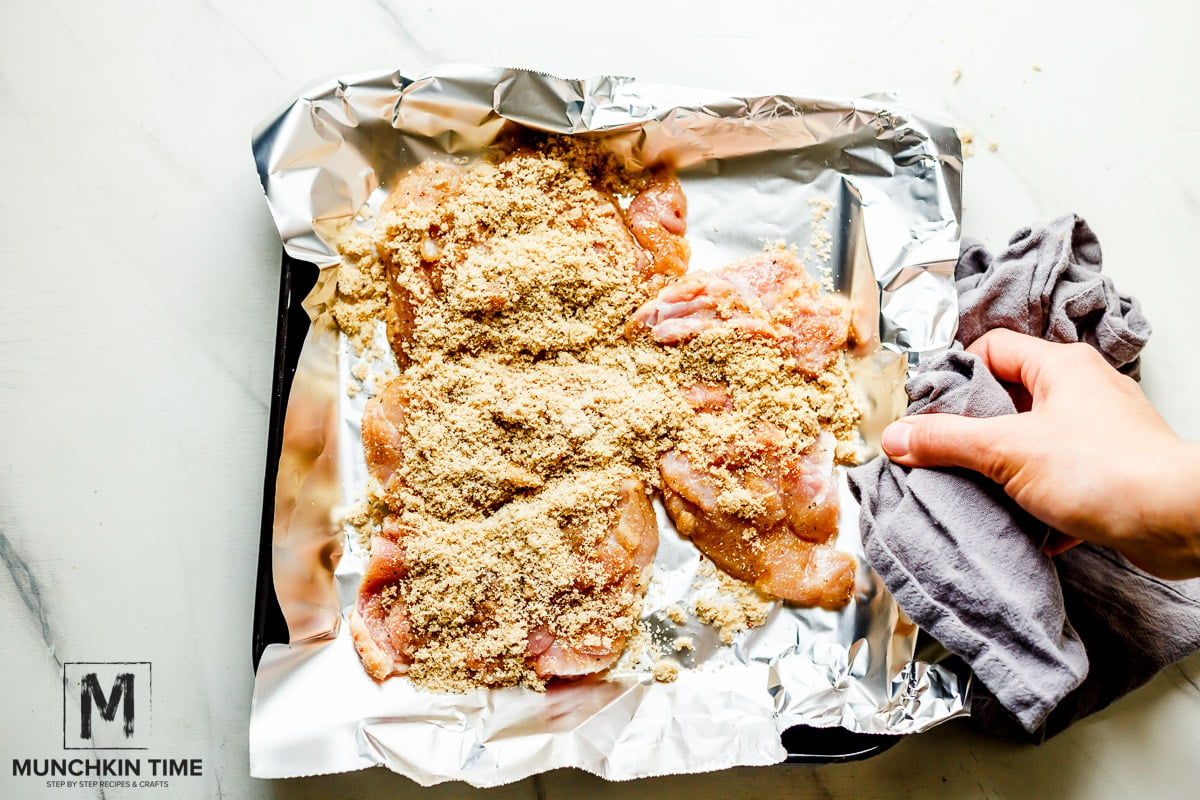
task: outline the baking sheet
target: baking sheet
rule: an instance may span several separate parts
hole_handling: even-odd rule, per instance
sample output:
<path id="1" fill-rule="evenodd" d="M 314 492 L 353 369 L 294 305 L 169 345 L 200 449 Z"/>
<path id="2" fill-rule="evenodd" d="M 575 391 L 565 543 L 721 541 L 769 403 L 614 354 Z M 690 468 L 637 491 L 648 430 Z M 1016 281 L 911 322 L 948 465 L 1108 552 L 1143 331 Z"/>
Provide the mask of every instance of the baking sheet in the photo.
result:
<path id="1" fill-rule="evenodd" d="M 285 418 L 273 517 L 273 569 L 277 593 L 293 644 L 268 647 L 259 670 L 251 728 L 252 770 L 262 777 L 341 771 L 381 763 L 424 784 L 455 778 L 490 786 L 561 766 L 576 766 L 615 779 L 783 761 L 779 733 L 795 725 L 838 726 L 857 734 L 910 734 L 964 712 L 967 680 L 941 666 L 913 659 L 917 635 L 870 569 L 861 566 L 855 600 L 842 612 L 777 607 L 768 622 L 728 648 L 713 648 L 712 669 L 688 669 L 671 685 L 635 674 L 556 687 L 543 695 L 518 688 L 437 697 L 396 679 L 377 685 L 363 674 L 343 623 L 365 562 L 338 522 L 337 512 L 363 482 L 354 457 L 358 407 L 339 391 L 339 340 L 327 314 L 337 256 L 328 239 L 336 224 L 381 201 L 394 177 L 433 153 L 471 154 L 516 124 L 563 133 L 597 135 L 634 164 L 673 161 L 688 196 L 693 267 L 719 266 L 776 239 L 806 247 L 805 261 L 826 271 L 832 287 L 848 295 L 879 343 L 855 368 L 864 399 L 864 453 L 871 454 L 883 425 L 903 410 L 902 384 L 908 365 L 949 345 L 956 315 L 952 273 L 958 247 L 960 157 L 953 129 L 915 117 L 890 98 L 837 101 L 789 97 L 737 98 L 610 77 L 568 82 L 528 71 L 452 65 L 416 77 L 387 73 L 336 81 L 307 93 L 259 129 L 253 147 L 267 197 L 288 254 L 325 266 L 305 305 L 313 318 Z M 656 565 L 656 581 L 683 585 L 698 561 L 691 544 L 666 535 Z M 842 479 L 841 546 L 858 556 L 857 511 Z M 647 624 L 653 626 L 665 603 L 648 603 Z M 815 202 L 828 208 L 827 224 L 811 212 Z"/>

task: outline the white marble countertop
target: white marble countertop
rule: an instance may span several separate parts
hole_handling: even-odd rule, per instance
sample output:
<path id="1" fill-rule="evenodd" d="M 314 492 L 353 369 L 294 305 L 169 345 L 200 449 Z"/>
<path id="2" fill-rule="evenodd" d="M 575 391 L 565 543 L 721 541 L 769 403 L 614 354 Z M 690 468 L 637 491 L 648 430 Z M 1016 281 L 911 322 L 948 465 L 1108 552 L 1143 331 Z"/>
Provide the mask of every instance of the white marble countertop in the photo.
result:
<path id="1" fill-rule="evenodd" d="M 256 178 L 248 144 L 253 125 L 318 79 L 395 66 L 417 71 L 445 60 L 528 66 L 566 75 L 617 73 L 735 92 L 854 95 L 885 88 L 972 131 L 976 145 L 965 176 L 965 232 L 998 248 L 1019 226 L 1075 210 L 1102 238 L 1106 271 L 1139 299 L 1156 329 L 1144 361 L 1144 388 L 1178 433 L 1200 440 L 1200 373 L 1194 346 L 1200 278 L 1200 167 L 1191 149 L 1200 130 L 1194 82 L 1200 75 L 1200 14 L 1192 4 L 1095 2 L 1086 6 L 1017 0 L 978 7 L 942 0 L 929 2 L 570 4 L 344 2 L 340 4 L 49 0 L 0 8 L 0 251 L 6 299 L 0 326 L 0 665 L 5 699 L 0 721 L 0 797 L 461 797 L 475 794 L 460 784 L 424 790 L 385 771 L 273 782 L 249 778 L 246 740 L 251 688 L 250 635 L 278 287 L 279 244 Z M 492 797 L 1068 797 L 1193 797 L 1200 785 L 1200 660 L 1195 657 L 1040 747 L 998 743 L 954 721 L 864 762 L 813 768 L 780 766 L 612 785 L 578 772 L 558 772 L 491 792 Z M 63 758 L 63 663 L 137 661 L 153 664 L 152 757 L 200 759 L 202 776 L 171 776 L 168 789 L 63 787 L 12 774 L 14 758 Z"/>

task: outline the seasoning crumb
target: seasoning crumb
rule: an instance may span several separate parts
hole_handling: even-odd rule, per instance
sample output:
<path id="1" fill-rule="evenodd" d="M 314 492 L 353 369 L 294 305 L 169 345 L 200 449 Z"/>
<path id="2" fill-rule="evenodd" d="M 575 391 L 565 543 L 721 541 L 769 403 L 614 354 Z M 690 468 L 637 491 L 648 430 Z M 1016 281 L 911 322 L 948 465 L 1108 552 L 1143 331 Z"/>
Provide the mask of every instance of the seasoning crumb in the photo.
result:
<path id="1" fill-rule="evenodd" d="M 812 230 L 808 247 L 805 248 L 803 260 L 806 266 L 814 253 L 817 261 L 816 270 L 819 277 L 818 283 L 825 292 L 834 292 L 833 271 L 831 262 L 833 241 L 829 228 L 829 213 L 833 207 L 832 202 L 826 198 L 808 199 L 811 216 Z"/>
<path id="2" fill-rule="evenodd" d="M 988 152 L 993 153 L 997 152 L 998 148 L 998 144 L 995 142 L 989 142 L 987 146 Z"/>
<path id="3" fill-rule="evenodd" d="M 1033 72 L 1037 72 L 1041 73 L 1042 69 L 1040 65 L 1034 64 L 1031 68 Z"/>
<path id="4" fill-rule="evenodd" d="M 349 531 L 353 533 L 356 544 L 365 549 L 368 545 L 370 537 L 377 528 L 379 523 L 379 518 L 376 510 L 369 501 L 364 499 L 350 505 L 336 509 L 333 518 L 339 520 Z"/>
<path id="5" fill-rule="evenodd" d="M 772 600 L 749 584 L 730 577 L 716 568 L 711 561 L 703 559 L 699 573 L 705 579 L 703 583 L 711 588 L 709 592 L 695 601 L 694 607 L 697 618 L 706 624 L 717 628 L 721 641 L 727 645 L 732 644 L 741 632 L 763 625 L 772 606 Z"/>
<path id="6" fill-rule="evenodd" d="M 647 652 L 653 650 L 653 641 L 640 619 L 634 626 L 627 641 L 626 650 L 619 665 L 618 669 L 628 669 L 639 670 L 643 667 Z"/>
<path id="7" fill-rule="evenodd" d="M 684 636 L 682 637 L 678 637 L 674 640 L 673 645 L 674 649 L 678 652 L 687 651 L 693 651 L 695 647 L 694 639 L 689 636 Z"/>
<path id="8" fill-rule="evenodd" d="M 952 84 L 957 84 L 960 80 L 962 76 L 962 72 L 961 69 L 954 69 L 952 75 Z"/>
<path id="9" fill-rule="evenodd" d="M 680 667 L 678 663 L 669 659 L 662 659 L 655 663 L 653 669 L 653 676 L 656 681 L 663 683 L 667 683 L 674 682 L 679 677 Z"/>
<path id="10" fill-rule="evenodd" d="M 686 613 L 682 607 L 678 604 L 671 604 L 665 609 L 665 613 L 668 619 L 678 625 L 684 625 L 686 622 Z"/>
<path id="11" fill-rule="evenodd" d="M 962 128 L 958 130 L 959 139 L 962 145 L 962 154 L 964 159 L 974 157 L 974 134 L 970 129 Z"/>
<path id="12" fill-rule="evenodd" d="M 822 262 L 828 262 L 832 254 L 833 237 L 828 229 L 828 217 L 833 205 L 827 198 L 808 199 L 811 214 L 812 230 L 810 248 Z"/>

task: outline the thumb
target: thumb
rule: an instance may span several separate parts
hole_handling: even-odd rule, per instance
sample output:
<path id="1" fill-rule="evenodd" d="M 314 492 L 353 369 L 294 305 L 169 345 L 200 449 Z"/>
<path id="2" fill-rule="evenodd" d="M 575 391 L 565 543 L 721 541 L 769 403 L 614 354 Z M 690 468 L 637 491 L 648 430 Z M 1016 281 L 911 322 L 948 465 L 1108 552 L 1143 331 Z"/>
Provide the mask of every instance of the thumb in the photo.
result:
<path id="1" fill-rule="evenodd" d="M 881 445 L 886 454 L 896 463 L 911 467 L 960 467 L 979 472 L 998 483 L 1004 483 L 1014 468 L 1012 451 L 1008 445 L 1012 438 L 1011 424 L 1014 417 L 971 418 L 953 414 L 935 413 L 905 417 L 891 424 L 883 431 Z"/>

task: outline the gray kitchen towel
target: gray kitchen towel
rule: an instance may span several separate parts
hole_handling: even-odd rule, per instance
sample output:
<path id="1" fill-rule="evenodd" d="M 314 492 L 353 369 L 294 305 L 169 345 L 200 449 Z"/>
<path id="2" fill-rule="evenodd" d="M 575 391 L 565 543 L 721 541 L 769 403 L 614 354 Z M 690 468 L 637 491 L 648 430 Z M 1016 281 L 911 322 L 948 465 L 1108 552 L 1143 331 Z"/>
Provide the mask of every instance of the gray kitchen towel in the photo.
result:
<path id="1" fill-rule="evenodd" d="M 955 271 L 959 303 L 959 326 L 956 338 L 965 348 L 992 327 L 1004 327 L 1056 342 L 1085 342 L 1097 348 L 1115 368 L 1136 378 L 1139 365 L 1139 354 L 1151 331 L 1135 298 L 1118 293 L 1109 277 L 1101 275 L 1101 252 L 1098 239 L 1084 220 L 1072 214 L 1058 218 L 1041 229 L 1024 228 L 1013 235 L 1006 249 L 994 259 L 980 243 L 968 244 L 962 252 Z"/>
<path id="2" fill-rule="evenodd" d="M 1046 738 L 1144 683 L 1164 667 L 1200 648 L 1200 580 L 1167 582 L 1149 576 L 1112 551 L 1084 544 L 1052 560 L 1039 552 L 1048 528 L 1019 508 L 996 483 L 966 470 L 904 468 L 881 457 L 850 471 L 850 486 L 862 505 L 861 526 L 866 556 L 909 617 L 971 667 L 982 686 L 971 713 L 986 731 Z M 1004 327 L 1059 342 L 1086 341 L 1099 349 L 1114 367 L 1136 376 L 1139 353 L 1151 331 L 1133 298 L 1119 294 L 1100 272 L 1100 245 L 1085 222 L 1072 214 L 1044 227 L 1019 231 L 995 259 L 977 244 L 965 247 L 955 272 L 960 298 L 960 334 L 955 349 L 924 362 L 906 386 L 911 402 L 908 413 L 945 412 L 985 417 L 1017 412 L 1009 395 L 978 358 L 960 348 L 991 328 Z"/>

